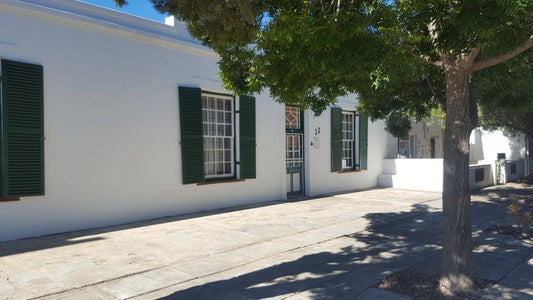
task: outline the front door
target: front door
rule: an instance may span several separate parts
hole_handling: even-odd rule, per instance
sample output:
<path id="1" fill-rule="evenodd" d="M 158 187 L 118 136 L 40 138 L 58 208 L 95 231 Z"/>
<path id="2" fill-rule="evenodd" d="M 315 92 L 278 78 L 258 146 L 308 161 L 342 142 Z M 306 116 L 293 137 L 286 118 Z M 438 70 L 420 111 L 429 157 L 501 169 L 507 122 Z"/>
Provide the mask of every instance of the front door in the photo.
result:
<path id="1" fill-rule="evenodd" d="M 304 190 L 304 164 L 303 155 L 304 151 L 303 147 L 304 143 L 303 124 L 303 116 L 299 108 L 290 106 L 286 106 L 285 110 L 286 140 L 286 166 L 287 188 L 287 193 L 289 196 L 298 195 L 302 195 Z"/>

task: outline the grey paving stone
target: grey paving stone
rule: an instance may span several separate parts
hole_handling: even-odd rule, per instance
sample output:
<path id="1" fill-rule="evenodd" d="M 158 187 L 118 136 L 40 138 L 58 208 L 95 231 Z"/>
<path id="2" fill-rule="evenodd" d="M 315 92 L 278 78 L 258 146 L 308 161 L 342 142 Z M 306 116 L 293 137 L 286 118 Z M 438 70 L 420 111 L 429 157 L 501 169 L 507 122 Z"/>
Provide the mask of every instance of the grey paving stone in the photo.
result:
<path id="1" fill-rule="evenodd" d="M 374 288 L 370 288 L 355 298 L 357 300 L 410 300 L 411 298 L 407 296 L 394 293 L 387 291 Z"/>
<path id="2" fill-rule="evenodd" d="M 333 289 L 342 291 L 349 294 L 356 295 L 366 290 L 374 285 L 381 280 L 390 275 L 393 271 L 383 268 L 369 266 L 360 268 L 343 275 L 339 276 L 336 278 L 319 286 L 325 288 L 326 290 Z"/>
<path id="3" fill-rule="evenodd" d="M 235 292 L 227 291 L 222 291 L 201 286 L 195 287 L 184 291 L 179 291 L 164 297 L 158 298 L 161 300 L 177 300 L 181 299 L 188 300 L 192 299 L 199 300 L 228 299 L 243 300 L 248 300 L 250 299 Z"/>
<path id="4" fill-rule="evenodd" d="M 520 258 L 508 255 L 494 254 L 489 253 L 482 256 L 477 260 L 475 262 L 475 276 L 484 279 L 496 281 L 500 280 L 516 266 L 522 261 Z"/>
<path id="5" fill-rule="evenodd" d="M 96 285 L 95 287 L 117 298 L 122 299 L 128 298 L 163 288 L 171 285 L 180 283 L 193 278 L 192 275 L 182 272 L 173 267 L 165 267 L 163 268 L 154 270 L 109 281 Z"/>
<path id="6" fill-rule="evenodd" d="M 77 289 L 68 291 L 61 293 L 48 296 L 39 299 L 44 300 L 69 300 L 73 299 L 80 300 L 107 300 L 116 299 L 114 296 L 104 293 L 92 287 L 87 287 L 85 288 Z"/>
<path id="7" fill-rule="evenodd" d="M 501 299 L 510 300 L 533 300 L 533 295 L 523 293 L 516 290 L 499 285 L 496 285 L 489 289 L 487 293 L 480 298 L 480 300 L 503 300 Z"/>
<path id="8" fill-rule="evenodd" d="M 526 263 L 522 263 L 500 281 L 500 286 L 513 289 L 520 292 L 533 296 L 533 265 Z"/>
<path id="9" fill-rule="evenodd" d="M 332 300 L 337 300 L 352 299 L 358 295 L 346 290 L 342 290 L 329 287 L 315 287 L 300 293 L 290 296 L 284 299 L 290 300 L 309 299 Z"/>

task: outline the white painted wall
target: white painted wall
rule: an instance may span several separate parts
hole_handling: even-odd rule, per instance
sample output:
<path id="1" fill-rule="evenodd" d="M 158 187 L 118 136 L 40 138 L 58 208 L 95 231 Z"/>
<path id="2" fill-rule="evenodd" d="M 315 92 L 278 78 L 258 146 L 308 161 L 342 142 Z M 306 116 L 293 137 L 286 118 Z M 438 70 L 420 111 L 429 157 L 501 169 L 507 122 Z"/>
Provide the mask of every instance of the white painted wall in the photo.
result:
<path id="1" fill-rule="evenodd" d="M 198 186 L 182 184 L 177 87 L 181 85 L 199 87 L 206 91 L 225 92 L 218 79 L 217 56 L 194 41 L 184 32 L 148 21 L 93 7 L 75 1 L 5 0 L 0 3 L 0 57 L 44 65 L 45 175 L 46 196 L 22 198 L 20 202 L 0 202 L 0 241 L 60 232 L 104 226 L 204 210 L 286 198 L 284 106 L 274 102 L 266 94 L 256 95 L 257 137 L 257 179 L 240 182 Z M 328 110 L 317 118 L 306 112 L 306 194 L 311 195 L 376 186 L 385 155 L 387 138 L 381 122 L 369 125 L 369 170 L 356 173 L 339 174 L 330 172 L 330 115 Z M 309 143 L 315 127 L 321 127 L 320 147 L 311 149 Z M 354 109 L 356 102 L 353 96 L 340 100 L 339 104 Z M 66 8 L 75 13 L 65 13 L 57 8 Z"/>
<path id="2" fill-rule="evenodd" d="M 494 171 L 494 163 L 490 164 L 471 165 L 469 171 L 469 184 L 470 190 L 476 190 L 490 186 L 495 184 L 494 174 L 493 169 Z M 483 180 L 478 181 L 476 182 L 475 178 L 475 174 L 478 169 L 483 170 Z"/>
<path id="3" fill-rule="evenodd" d="M 384 187 L 391 187 L 403 189 L 430 191 L 442 192 L 443 187 L 443 159 L 385 159 L 383 166 L 383 174 L 378 177 L 378 185 Z M 470 165 L 469 174 L 469 186 L 470 190 L 475 190 L 490 186 L 497 184 L 495 160 L 491 163 Z M 511 181 L 515 181 L 524 176 L 524 159 L 513 161 L 505 161 L 500 183 L 503 184 Z M 482 180 L 476 182 L 475 173 L 477 169 L 482 169 L 484 175 Z M 516 164 L 516 173 L 512 175 L 511 170 L 511 164 Z"/>
<path id="4" fill-rule="evenodd" d="M 409 134 L 412 134 L 416 136 L 417 146 L 416 153 L 418 158 L 431 158 L 431 152 L 430 139 L 433 138 L 435 139 L 435 158 L 443 158 L 443 134 L 444 130 L 441 126 L 440 121 L 436 119 L 430 119 L 417 123 L 413 123 L 412 129 Z"/>
<path id="5" fill-rule="evenodd" d="M 471 160 L 482 161 L 486 161 L 488 162 L 496 160 L 498 153 L 506 153 L 506 160 L 517 160 L 526 158 L 526 140 L 524 136 L 518 136 L 514 137 L 505 135 L 502 131 L 497 131 L 491 132 L 481 129 L 477 129 L 472 132 L 470 139 Z"/>
<path id="6" fill-rule="evenodd" d="M 368 144 L 368 170 L 364 170 L 359 172 L 347 172 L 345 173 L 331 172 L 331 147 L 330 140 L 331 134 L 330 129 L 330 110 L 328 109 L 319 117 L 313 117 L 311 122 L 314 126 L 307 133 L 309 137 L 313 136 L 314 127 L 321 127 L 320 142 L 320 146 L 318 149 L 310 147 L 310 142 L 306 144 L 309 150 L 307 155 L 308 161 L 308 172 L 306 191 L 306 195 L 317 195 L 339 191 L 344 191 L 377 186 L 377 177 L 381 174 L 383 161 L 386 151 L 386 136 L 384 132 L 382 122 L 369 123 Z"/>
<path id="7" fill-rule="evenodd" d="M 404 189 L 434 191 L 442 191 L 443 173 L 443 159 L 384 159 L 383 174 L 379 178 L 379 186 L 388 187 L 392 187 Z"/>
<path id="8" fill-rule="evenodd" d="M 19 202 L 0 203 L 0 240 L 6 240 L 85 228 L 103 226 L 183 213 L 283 198 L 285 194 L 281 186 L 284 170 L 284 161 L 279 149 L 284 149 L 283 106 L 273 102 L 265 95 L 257 96 L 257 179 L 243 182 L 200 186 L 181 184 L 181 160 L 179 144 L 179 121 L 177 89 L 179 85 L 196 86 L 206 90 L 224 92 L 217 78 L 216 56 L 207 57 L 89 30 L 13 15 L 0 11 L 0 54 L 2 58 L 40 64 L 44 65 L 45 170 L 46 196 L 22 198 Z"/>
<path id="9" fill-rule="evenodd" d="M 387 150 L 387 134 L 384 129 L 384 124 L 381 120 L 374 123 L 369 120 L 368 137 L 368 170 L 364 170 L 359 172 L 349 172 L 343 173 L 331 172 L 331 133 L 330 129 L 331 117 L 330 109 L 329 108 L 319 116 L 314 116 L 310 111 L 306 115 L 306 119 L 309 122 L 306 127 L 306 145 L 308 150 L 306 153 L 306 159 L 308 162 L 306 192 L 307 195 L 317 195 L 329 193 L 337 191 L 346 191 L 377 186 L 377 177 L 381 174 L 383 161 L 386 156 Z M 358 104 L 356 95 L 351 95 L 339 99 L 336 104 L 339 107 L 344 110 L 354 110 Z M 309 145 L 315 135 L 315 128 L 321 128 L 319 137 L 320 142 L 320 146 L 316 148 Z"/>

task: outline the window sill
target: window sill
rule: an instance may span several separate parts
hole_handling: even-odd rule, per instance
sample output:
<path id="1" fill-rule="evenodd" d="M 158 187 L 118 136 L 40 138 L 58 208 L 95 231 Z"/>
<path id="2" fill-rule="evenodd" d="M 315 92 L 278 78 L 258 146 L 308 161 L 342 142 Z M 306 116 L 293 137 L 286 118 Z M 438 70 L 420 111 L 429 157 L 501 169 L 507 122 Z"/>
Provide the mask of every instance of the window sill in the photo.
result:
<path id="1" fill-rule="evenodd" d="M 20 201 L 20 197 L 0 197 L 0 202 L 7 202 Z"/>
<path id="2" fill-rule="evenodd" d="M 225 179 L 227 180 L 223 180 L 209 181 L 205 182 L 197 183 L 197 186 L 206 185 L 217 184 L 224 183 L 228 183 L 241 182 L 246 180 L 244 179 Z"/>
<path id="3" fill-rule="evenodd" d="M 344 170 L 336 173 L 338 173 L 338 174 L 353 173 L 358 173 L 363 171 L 359 170 Z"/>

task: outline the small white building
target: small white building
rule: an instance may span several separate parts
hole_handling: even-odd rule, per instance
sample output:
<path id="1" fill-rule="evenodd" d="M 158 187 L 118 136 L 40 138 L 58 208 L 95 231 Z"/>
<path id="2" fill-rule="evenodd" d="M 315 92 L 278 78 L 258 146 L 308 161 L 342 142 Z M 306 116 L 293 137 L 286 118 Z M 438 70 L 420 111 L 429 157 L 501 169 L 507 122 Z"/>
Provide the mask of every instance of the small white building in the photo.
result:
<path id="1" fill-rule="evenodd" d="M 425 122 L 413 123 L 407 138 L 399 139 L 397 145 L 391 144 L 392 150 L 388 151 L 388 156 L 384 163 L 384 172 L 379 178 L 379 186 L 419 190 L 442 191 L 443 169 L 443 142 L 444 130 L 439 120 L 426 120 Z M 532 173 L 530 143 L 525 135 L 511 136 L 504 134 L 501 130 L 490 132 L 479 128 L 472 131 L 470 138 L 470 186 L 472 190 L 517 180 Z"/>
<path id="2" fill-rule="evenodd" d="M 183 24 L 166 25 L 72 0 L 1 0 L 0 5 L 0 38 L 2 123 L 1 150 L 0 241 L 105 226 L 224 207 L 287 199 L 288 195 L 316 195 L 376 186 L 389 145 L 396 142 L 384 130 L 383 122 L 371 122 L 356 113 L 357 100 L 354 95 L 342 99 L 319 116 L 274 102 L 267 94 L 235 96 L 223 88 L 218 76 L 217 55 L 189 36 Z"/>

